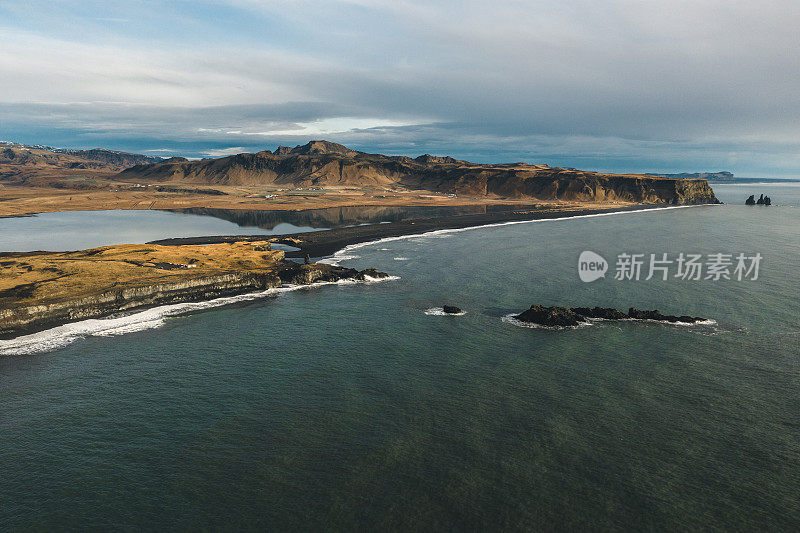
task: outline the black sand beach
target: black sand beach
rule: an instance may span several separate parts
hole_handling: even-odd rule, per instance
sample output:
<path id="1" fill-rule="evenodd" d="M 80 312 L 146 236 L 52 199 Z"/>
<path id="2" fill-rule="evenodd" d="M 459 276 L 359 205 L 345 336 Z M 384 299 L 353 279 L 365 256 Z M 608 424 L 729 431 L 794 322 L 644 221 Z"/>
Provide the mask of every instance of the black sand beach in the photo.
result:
<path id="1" fill-rule="evenodd" d="M 300 249 L 285 252 L 287 257 L 303 257 L 307 254 L 314 258 L 328 256 L 349 245 L 377 240 L 389 237 L 418 234 L 445 229 L 457 229 L 498 223 L 580 216 L 668 207 L 663 204 L 641 204 L 619 207 L 588 209 L 567 209 L 537 208 L 431 218 L 423 218 L 387 223 L 383 223 L 336 228 L 329 230 L 271 236 L 268 240 L 293 246 Z M 154 240 L 146 244 L 173 245 L 187 245 L 214 244 L 241 241 L 265 240 L 265 235 L 242 236 L 238 235 L 208 236 Z"/>

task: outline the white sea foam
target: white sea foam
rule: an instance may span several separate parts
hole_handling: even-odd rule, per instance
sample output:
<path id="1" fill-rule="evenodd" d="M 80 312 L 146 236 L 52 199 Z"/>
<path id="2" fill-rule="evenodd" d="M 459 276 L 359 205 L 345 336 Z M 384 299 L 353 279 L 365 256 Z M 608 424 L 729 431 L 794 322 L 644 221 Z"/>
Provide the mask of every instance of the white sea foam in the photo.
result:
<path id="1" fill-rule="evenodd" d="M 337 266 L 343 261 L 359 258 L 360 256 L 354 255 L 352 251 L 368 246 L 403 240 L 416 239 L 423 237 L 435 237 L 479 229 L 512 225 L 533 223 L 552 222 L 618 215 L 654 212 L 655 211 L 701 207 L 700 205 L 683 205 L 679 206 L 672 206 L 624 211 L 619 211 L 542 219 L 510 221 L 458 228 L 435 230 L 419 234 L 412 234 L 390 237 L 348 245 L 329 257 L 320 261 Z"/>
<path id="2" fill-rule="evenodd" d="M 393 260 L 398 261 L 406 261 L 410 259 L 406 257 L 405 257 L 394 257 Z"/>
<path id="3" fill-rule="evenodd" d="M 513 325 L 519 327 L 535 329 L 556 330 L 578 329 L 593 325 L 595 321 L 589 320 L 584 321 L 575 326 L 546 326 L 539 324 L 531 323 L 522 321 L 516 318 L 518 314 L 516 313 L 512 313 L 502 317 L 502 321 Z"/>
<path id="4" fill-rule="evenodd" d="M 365 281 L 345 279 L 334 282 L 322 282 L 305 285 L 289 285 L 258 292 L 228 297 L 223 297 L 201 302 L 190 302 L 166 305 L 123 316 L 98 319 L 89 319 L 60 326 L 44 331 L 7 340 L 0 340 L 0 355 L 20 355 L 51 351 L 65 346 L 82 338 L 94 336 L 104 337 L 121 335 L 161 327 L 167 318 L 183 315 L 206 309 L 271 297 L 275 297 L 287 292 L 330 285 L 344 285 L 360 283 L 370 284 L 400 279 L 397 275 L 383 278 L 366 277 Z"/>
<path id="5" fill-rule="evenodd" d="M 425 315 L 440 316 L 462 316 L 466 314 L 466 311 L 462 311 L 458 313 L 446 313 L 442 307 L 433 307 L 435 308 L 430 308 L 424 311 Z"/>

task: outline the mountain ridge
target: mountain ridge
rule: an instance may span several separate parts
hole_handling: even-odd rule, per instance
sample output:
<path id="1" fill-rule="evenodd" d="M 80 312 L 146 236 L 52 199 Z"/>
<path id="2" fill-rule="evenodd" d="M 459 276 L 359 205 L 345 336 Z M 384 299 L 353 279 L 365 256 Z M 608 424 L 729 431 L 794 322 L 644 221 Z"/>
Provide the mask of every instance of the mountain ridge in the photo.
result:
<path id="1" fill-rule="evenodd" d="M 262 185 L 291 186 L 298 188 L 318 187 L 339 188 L 377 188 L 389 190 L 421 190 L 461 196 L 550 199 L 580 201 L 617 201 L 680 204 L 718 202 L 705 179 L 679 179 L 637 174 L 611 174 L 523 163 L 495 164 L 480 164 L 428 154 L 416 157 L 372 154 L 351 149 L 341 144 L 317 140 L 292 148 L 280 146 L 274 151 L 267 150 L 196 161 L 177 158 L 150 164 L 132 166 L 119 173 L 117 179 L 141 182 L 178 182 L 209 185 L 227 185 L 250 186 Z"/>

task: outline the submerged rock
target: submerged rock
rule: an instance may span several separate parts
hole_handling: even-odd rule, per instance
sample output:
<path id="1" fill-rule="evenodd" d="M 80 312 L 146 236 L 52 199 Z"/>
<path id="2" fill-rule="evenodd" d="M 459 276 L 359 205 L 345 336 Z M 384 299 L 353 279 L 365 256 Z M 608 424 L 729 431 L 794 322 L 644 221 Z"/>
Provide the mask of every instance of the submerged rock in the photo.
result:
<path id="1" fill-rule="evenodd" d="M 449 314 L 458 314 L 462 313 L 462 310 L 458 307 L 454 306 L 444 305 L 442 309 L 444 313 Z"/>

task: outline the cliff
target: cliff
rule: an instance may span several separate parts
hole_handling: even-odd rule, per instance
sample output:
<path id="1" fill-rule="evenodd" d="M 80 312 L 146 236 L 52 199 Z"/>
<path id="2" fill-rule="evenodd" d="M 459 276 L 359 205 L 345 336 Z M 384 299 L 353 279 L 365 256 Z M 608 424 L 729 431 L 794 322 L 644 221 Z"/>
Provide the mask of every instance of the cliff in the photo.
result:
<path id="1" fill-rule="evenodd" d="M 341 145 L 324 141 L 314 141 L 294 148 L 280 147 L 273 152 L 244 153 L 217 159 L 194 161 L 174 159 L 153 164 L 132 166 L 117 175 L 120 180 L 142 182 L 179 182 L 222 185 L 273 185 L 306 188 L 310 187 L 343 188 L 347 187 L 422 190 L 463 196 L 576 201 L 613 201 L 679 204 L 718 203 L 706 180 L 700 179 L 685 180 L 644 175 L 616 175 L 521 163 L 509 164 L 475 164 L 448 157 L 425 155 L 416 158 L 363 153 Z"/>
<path id="2" fill-rule="evenodd" d="M 371 269 L 362 271 L 323 264 L 300 265 L 285 259 L 282 251 L 272 251 L 268 242 L 236 242 L 206 246 L 121 245 L 66 253 L 37 252 L 0 254 L 0 338 L 10 338 L 74 321 L 108 316 L 173 303 L 197 301 L 260 291 L 286 284 L 305 284 L 337 281 L 345 279 L 362 280 L 387 276 Z"/>

